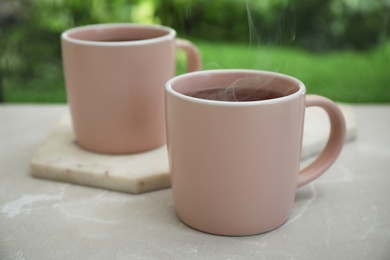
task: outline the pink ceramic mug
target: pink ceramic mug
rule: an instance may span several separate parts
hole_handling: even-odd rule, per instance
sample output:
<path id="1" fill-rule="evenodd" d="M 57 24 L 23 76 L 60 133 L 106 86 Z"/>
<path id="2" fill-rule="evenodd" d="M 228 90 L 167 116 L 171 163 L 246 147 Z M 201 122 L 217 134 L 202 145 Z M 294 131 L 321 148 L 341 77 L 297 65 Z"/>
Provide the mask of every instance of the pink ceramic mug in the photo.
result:
<path id="1" fill-rule="evenodd" d="M 303 186 L 323 174 L 337 158 L 343 146 L 346 132 L 344 117 L 336 104 L 327 98 L 315 95 L 306 95 L 305 85 L 297 79 L 286 75 L 270 72 L 250 70 L 212 70 L 185 74 L 171 79 L 166 85 L 167 140 L 173 195 L 178 216 L 185 223 L 194 228 L 204 232 L 222 235 L 248 235 L 262 233 L 277 228 L 287 220 L 292 207 L 297 187 Z M 305 107 L 318 105 L 327 112 L 332 126 L 328 144 L 317 160 L 300 172 L 300 163 Z M 237 99 L 248 100 L 258 100 L 259 96 L 247 94 L 249 89 L 271 90 L 265 100 L 236 102 L 204 99 L 205 89 L 233 89 L 238 88 L 222 95 L 210 92 L 213 97 L 230 100 L 232 92 Z"/>
<path id="2" fill-rule="evenodd" d="M 164 92 L 164 84 L 175 75 L 175 50 L 179 48 L 184 50 L 187 56 L 188 66 L 188 71 L 199 70 L 201 65 L 200 59 L 197 49 L 189 41 L 175 39 L 176 33 L 172 28 L 161 26 L 133 24 L 102 24 L 79 27 L 65 31 L 61 36 L 64 71 L 68 100 L 70 107 L 74 130 L 79 145 L 88 150 L 101 153 L 118 154 L 140 152 L 157 147 L 165 143 Z"/>

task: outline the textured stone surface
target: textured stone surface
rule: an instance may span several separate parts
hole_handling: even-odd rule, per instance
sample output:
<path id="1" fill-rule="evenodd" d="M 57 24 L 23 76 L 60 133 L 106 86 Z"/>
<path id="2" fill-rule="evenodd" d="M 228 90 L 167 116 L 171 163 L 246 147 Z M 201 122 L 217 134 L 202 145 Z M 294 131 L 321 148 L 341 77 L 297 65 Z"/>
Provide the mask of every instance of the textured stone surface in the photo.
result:
<path id="1" fill-rule="evenodd" d="M 136 195 L 35 178 L 29 175 L 29 162 L 58 120 L 67 110 L 67 106 L 38 105 L 0 105 L 0 259 L 201 259 L 299 259 L 306 260 L 351 259 L 355 260 L 378 259 L 390 259 L 389 243 L 390 239 L 390 173 L 390 105 L 375 106 L 363 105 L 352 106 L 358 120 L 357 130 L 358 137 L 355 141 L 347 143 L 335 164 L 322 176 L 310 184 L 297 190 L 294 205 L 288 221 L 278 229 L 264 234 L 246 237 L 221 237 L 198 232 L 185 225 L 177 218 L 170 188 Z"/>
<path id="2" fill-rule="evenodd" d="M 170 186 L 169 170 L 166 146 L 161 147 L 147 152 L 137 154 L 125 155 L 107 155 L 92 153 L 80 148 L 75 141 L 70 116 L 65 114 L 51 132 L 31 160 L 31 168 L 33 176 L 43 178 L 123 192 L 136 193 L 140 193 L 168 187 Z M 329 134 L 329 123 L 326 114 L 321 108 L 308 108 L 306 112 L 302 157 L 306 158 L 321 151 L 325 145 Z M 355 116 L 351 107 L 345 105 L 341 107 L 346 118 L 348 129 L 347 140 L 352 140 L 356 134 L 356 123 Z"/>
<path id="3" fill-rule="evenodd" d="M 33 176 L 106 189 L 132 193 L 139 193 L 169 187 L 170 185 L 166 146 L 142 153 L 127 155 L 108 155 L 93 153 L 80 148 L 75 141 L 70 117 L 67 113 L 59 122 L 45 140 L 32 159 L 30 163 Z"/>

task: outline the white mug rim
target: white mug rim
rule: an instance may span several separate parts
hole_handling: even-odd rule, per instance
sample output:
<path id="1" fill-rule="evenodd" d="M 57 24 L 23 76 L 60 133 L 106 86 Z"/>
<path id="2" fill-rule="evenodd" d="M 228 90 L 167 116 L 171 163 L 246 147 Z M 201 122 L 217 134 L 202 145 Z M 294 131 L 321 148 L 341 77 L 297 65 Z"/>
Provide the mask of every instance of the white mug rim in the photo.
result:
<path id="1" fill-rule="evenodd" d="M 214 70 L 206 70 L 187 73 L 180 75 L 170 79 L 166 84 L 166 91 L 177 98 L 190 102 L 207 105 L 222 106 L 236 106 L 240 107 L 260 105 L 268 105 L 278 103 L 287 102 L 306 95 L 306 88 L 303 82 L 296 78 L 285 74 L 274 72 L 262 70 L 244 69 L 216 69 Z M 271 99 L 254 101 L 249 101 L 235 102 L 229 101 L 211 100 L 193 97 L 183 94 L 177 91 L 172 88 L 172 84 L 178 80 L 182 80 L 186 78 L 195 76 L 199 75 L 216 74 L 228 74 L 230 73 L 250 73 L 266 75 L 271 75 L 276 77 L 280 77 L 294 82 L 299 88 L 297 91 L 289 95 Z"/>
<path id="2" fill-rule="evenodd" d="M 142 45 L 161 42 L 167 40 L 173 40 L 176 36 L 176 31 L 169 27 L 161 25 L 144 24 L 128 23 L 105 23 L 103 24 L 94 24 L 81 26 L 68 29 L 64 31 L 61 35 L 61 39 L 71 43 L 83 45 L 94 46 L 127 46 Z M 166 32 L 164 35 L 146 39 L 131 41 L 113 41 L 109 42 L 88 40 L 84 40 L 71 37 L 71 33 L 90 30 L 108 29 L 112 29 L 114 28 L 134 28 L 157 29 Z"/>

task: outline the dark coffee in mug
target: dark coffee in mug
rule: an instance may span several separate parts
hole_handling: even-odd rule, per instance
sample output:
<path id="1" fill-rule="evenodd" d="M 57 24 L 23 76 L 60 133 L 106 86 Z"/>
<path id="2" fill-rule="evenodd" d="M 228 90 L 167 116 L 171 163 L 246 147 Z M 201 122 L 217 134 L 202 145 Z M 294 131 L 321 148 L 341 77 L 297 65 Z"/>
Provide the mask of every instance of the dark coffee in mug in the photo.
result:
<path id="1" fill-rule="evenodd" d="M 196 98 L 211 100 L 222 101 L 239 102 L 256 101 L 272 99 L 278 98 L 291 94 L 289 93 L 281 93 L 271 88 L 231 88 L 227 87 L 223 88 L 216 87 L 218 88 L 205 89 L 193 92 L 186 93 L 186 95 Z"/>

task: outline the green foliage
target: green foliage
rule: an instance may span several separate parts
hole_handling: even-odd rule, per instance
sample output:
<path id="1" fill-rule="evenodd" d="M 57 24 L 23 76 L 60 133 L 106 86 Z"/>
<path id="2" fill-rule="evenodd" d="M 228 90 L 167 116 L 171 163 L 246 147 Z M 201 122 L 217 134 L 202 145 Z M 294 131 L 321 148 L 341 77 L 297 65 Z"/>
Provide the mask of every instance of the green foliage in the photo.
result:
<path id="1" fill-rule="evenodd" d="M 0 3 L 0 9 L 5 11 L 0 13 L 0 51 L 0 93 L 2 82 L 6 89 L 9 84 L 15 86 L 24 86 L 28 94 L 27 86 L 33 83 L 42 85 L 42 96 L 45 91 L 58 93 L 63 89 L 63 78 L 51 77 L 50 73 L 61 71 L 61 56 L 60 35 L 66 29 L 87 24 L 110 22 L 132 22 L 133 9 L 137 7 L 139 0 L 46 0 L 32 1 L 24 0 L 19 1 L 7 0 Z M 8 100 L 6 92 L 4 99 Z"/>
<path id="2" fill-rule="evenodd" d="M 321 55 L 295 48 L 268 46 L 264 45 L 250 46 L 246 44 L 233 44 L 211 43 L 203 41 L 196 41 L 197 44 L 201 50 L 204 69 L 216 69 L 237 68 L 256 69 L 274 71 L 294 76 L 302 80 L 305 84 L 309 93 L 323 95 L 339 102 L 362 103 L 390 103 L 390 93 L 389 89 L 390 75 L 387 69 L 390 58 L 390 42 L 386 44 L 367 52 L 350 51 L 338 52 L 333 52 Z"/>
<path id="3" fill-rule="evenodd" d="M 321 51 L 348 49 L 365 50 L 376 46 L 385 41 L 390 29 L 390 20 L 387 18 L 390 12 L 390 2 L 383 0 L 374 1 L 360 0 L 238 0 L 224 0 L 214 1 L 202 0 L 198 1 L 192 0 L 155 0 L 156 6 L 156 16 L 160 21 L 177 29 L 181 35 L 211 40 L 258 42 L 276 45 L 296 45 L 310 50 Z"/>
<path id="4" fill-rule="evenodd" d="M 323 55 L 319 55 L 296 48 L 276 47 L 261 45 L 251 45 L 239 43 L 231 43 L 211 42 L 193 39 L 192 41 L 198 46 L 203 60 L 203 69 L 226 69 L 230 68 L 259 69 L 280 72 L 294 76 L 302 80 L 307 87 L 308 93 L 323 95 L 340 102 L 361 103 L 390 103 L 390 93 L 389 89 L 390 75 L 387 70 L 390 53 L 390 43 L 367 52 L 350 51 L 346 52 L 334 52 Z M 61 70 L 52 69 L 43 80 L 36 79 L 25 84 L 27 85 L 6 84 L 7 102 L 65 102 L 65 90 L 63 86 Z M 183 53 L 178 52 L 178 74 L 184 73 L 186 66 L 185 57 Z M 48 82 L 56 82 L 51 87 Z"/>
<path id="5" fill-rule="evenodd" d="M 295 67 L 299 77 L 311 79 L 315 87 L 327 82 L 331 85 L 337 85 L 336 79 L 342 82 L 353 82 L 354 86 L 364 82 L 369 85 L 369 81 L 363 78 L 364 71 L 372 71 L 374 90 L 389 85 L 390 80 L 384 72 L 387 64 L 379 53 L 374 60 L 373 55 L 362 52 L 361 56 L 355 53 L 350 56 L 345 53 L 328 54 L 334 58 L 327 61 L 324 56 L 318 57 L 324 60 L 318 70 L 325 73 L 318 74 L 312 70 L 312 62 L 317 65 L 315 56 L 306 59 L 307 55 L 303 51 L 292 55 L 284 48 L 274 49 L 279 46 L 298 47 L 316 51 L 334 53 L 334 50 L 367 50 L 387 41 L 389 29 L 389 0 L 222 0 L 215 1 L 203 0 L 1 0 L 0 5 L 0 103 L 2 99 L 2 89 L 5 90 L 5 100 L 13 102 L 66 102 L 66 97 L 62 73 L 60 35 L 66 29 L 77 26 L 96 23 L 128 22 L 159 23 L 174 27 L 181 37 L 218 42 L 210 45 L 202 41 L 196 41 L 205 46 L 203 50 L 206 68 L 218 67 L 225 59 L 230 67 L 246 67 L 248 61 L 255 62 L 269 60 L 272 65 L 282 54 L 294 62 L 290 72 L 294 72 Z M 370 102 L 377 100 L 389 102 L 389 96 L 378 96 L 358 99 Z M 259 45 L 263 53 L 269 54 L 253 60 Z M 342 100 L 340 94 L 344 88 L 340 84 L 340 90 L 329 96 Z M 364 55 L 370 56 L 371 67 L 376 68 L 375 73 L 363 59 Z M 335 77 L 332 75 L 343 70 L 344 77 Z M 279 63 L 273 67 L 264 67 L 273 70 L 278 70 Z M 354 102 L 356 93 L 346 99 Z M 321 93 L 325 92 L 326 87 L 314 90 Z M 355 71 L 360 74 L 358 80 L 354 80 Z M 349 63 L 361 67 L 352 67 L 348 71 Z M 208 55 L 212 56 L 214 61 L 207 59 Z M 387 49 L 385 57 L 389 58 Z M 338 58 L 339 62 L 333 63 Z"/>

